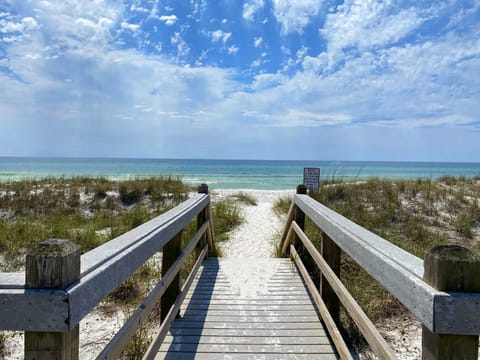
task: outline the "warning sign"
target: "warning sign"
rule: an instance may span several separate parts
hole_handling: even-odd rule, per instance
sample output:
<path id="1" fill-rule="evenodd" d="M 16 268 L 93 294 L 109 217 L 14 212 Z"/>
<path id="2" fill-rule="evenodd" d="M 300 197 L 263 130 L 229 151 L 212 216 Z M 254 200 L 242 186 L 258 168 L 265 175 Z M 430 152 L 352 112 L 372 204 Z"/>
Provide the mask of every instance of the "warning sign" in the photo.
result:
<path id="1" fill-rule="evenodd" d="M 303 182 L 307 189 L 311 191 L 318 191 L 319 189 L 320 177 L 320 168 L 304 168 L 304 177 Z"/>

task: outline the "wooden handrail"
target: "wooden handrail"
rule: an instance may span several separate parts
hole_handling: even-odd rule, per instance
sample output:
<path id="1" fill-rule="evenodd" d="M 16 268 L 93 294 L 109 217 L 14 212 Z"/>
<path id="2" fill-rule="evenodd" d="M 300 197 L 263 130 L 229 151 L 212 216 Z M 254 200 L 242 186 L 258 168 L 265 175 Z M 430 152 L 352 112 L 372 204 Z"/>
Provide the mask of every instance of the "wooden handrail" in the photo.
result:
<path id="1" fill-rule="evenodd" d="M 295 222 L 292 222 L 291 227 L 294 233 L 296 233 L 311 256 L 333 289 L 343 305 L 358 327 L 360 331 L 374 351 L 382 359 L 396 359 L 395 354 L 386 342 L 373 324 L 358 304 L 326 262 L 311 241 Z M 295 248 L 292 246 L 293 250 L 292 254 L 295 256 L 296 254 Z M 286 242 L 290 242 L 291 237 L 287 238 Z"/>
<path id="2" fill-rule="evenodd" d="M 128 232 L 81 256 L 80 261 L 79 280 L 64 289 L 27 289 L 24 282 L 24 273 L 0 274 L 0 330 L 21 330 L 33 332 L 49 332 L 72 333 L 78 343 L 78 323 L 106 296 L 123 282 L 154 254 L 162 248 L 167 251 L 168 246 L 183 230 L 190 222 L 204 218 L 203 222 L 197 225 L 197 231 L 185 248 L 174 261 L 171 266 L 166 266 L 166 272 L 144 301 L 101 353 L 98 358 L 105 359 L 118 358 L 123 349 L 160 300 L 179 273 L 185 260 L 200 242 L 205 246 L 201 250 L 194 269 L 189 278 L 197 271 L 209 248 L 214 250 L 214 233 L 211 218 L 209 187 L 203 186 L 202 191 L 174 208 Z M 170 309 L 178 311 L 177 300 Z M 162 329 L 170 321 L 164 320 Z M 42 339 L 35 346 L 41 347 Z M 205 236 L 209 244 L 203 244 Z M 205 216 L 197 217 L 202 211 Z"/>
<path id="3" fill-rule="evenodd" d="M 162 296 L 175 277 L 180 271 L 182 266 L 186 259 L 192 252 L 202 236 L 206 232 L 209 225 L 207 220 L 197 232 L 179 257 L 166 274 L 152 290 L 147 297 L 131 316 L 128 320 L 110 341 L 101 353 L 98 355 L 97 359 L 118 359 L 124 348 L 151 313 L 155 306 L 160 300 Z"/>
<path id="4" fill-rule="evenodd" d="M 334 343 L 341 360 L 352 360 L 353 358 L 343 338 L 319 293 L 309 275 L 294 246 L 290 244 L 290 253 L 298 268 L 315 302 L 329 334 Z"/>
<path id="5" fill-rule="evenodd" d="M 452 246 L 440 249 L 435 248 L 429 251 L 425 261 L 409 253 L 358 225 L 306 195 L 296 193 L 289 213 L 298 213 L 310 219 L 324 234 L 323 245 L 326 237 L 331 244 L 326 251 L 334 251 L 336 255 L 320 253 L 306 236 L 301 227 L 289 216 L 281 240 L 282 254 L 286 254 L 293 238 L 299 239 L 302 250 L 311 255 L 315 265 L 321 272 L 320 293 L 327 306 L 334 310 L 339 300 L 350 314 L 374 350 L 383 358 L 394 358 L 394 354 L 389 350 L 383 354 L 384 341 L 348 292 L 340 281 L 338 274 L 332 269 L 327 260 L 329 255 L 333 264 L 339 265 L 339 252 L 343 251 L 405 306 L 423 325 L 423 336 L 428 338 L 423 343 L 423 352 L 428 359 L 439 359 L 440 353 L 456 354 L 462 358 L 477 359 L 478 349 L 478 336 L 480 332 L 480 277 L 480 259 L 465 248 L 460 251 Z M 448 286 L 440 286 L 427 274 L 438 273 L 431 268 L 438 268 L 443 275 L 440 276 Z M 323 287 L 323 278 L 329 284 L 338 298 L 334 299 Z M 315 273 L 315 269 L 307 267 L 309 273 Z M 424 275 L 424 266 L 429 272 Z M 298 253 L 294 247 L 293 254 Z"/>
<path id="6" fill-rule="evenodd" d="M 147 360 L 154 359 L 164 339 L 167 334 L 169 329 L 177 314 L 193 282 L 201 264 L 203 260 L 207 254 L 208 250 L 208 245 L 205 245 L 187 279 L 175 301 L 173 306 L 171 308 L 161 326 L 158 334 L 155 339 L 150 345 L 142 359 Z"/>

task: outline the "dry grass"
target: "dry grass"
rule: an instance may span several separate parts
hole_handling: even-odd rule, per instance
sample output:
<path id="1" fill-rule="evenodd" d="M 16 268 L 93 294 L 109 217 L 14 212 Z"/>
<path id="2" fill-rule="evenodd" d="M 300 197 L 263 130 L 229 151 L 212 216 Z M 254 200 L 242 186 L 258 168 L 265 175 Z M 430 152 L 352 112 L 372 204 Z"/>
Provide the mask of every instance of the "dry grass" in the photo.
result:
<path id="1" fill-rule="evenodd" d="M 480 209 L 479 205 L 480 191 L 480 178 L 468 179 L 464 178 L 442 177 L 436 181 L 428 180 L 398 180 L 394 181 L 375 179 L 353 183 L 340 182 L 323 185 L 319 193 L 312 195 L 320 202 L 333 209 L 351 220 L 421 258 L 431 247 L 441 244 L 455 244 L 465 246 L 478 253 L 480 249 Z M 407 313 L 406 309 L 352 260 L 343 253 L 341 268 L 341 277 L 346 286 L 370 318 L 377 324 L 382 324 L 387 318 Z M 343 325 L 351 341 L 359 343 L 360 348 L 363 343 L 353 322 L 347 316 L 342 316 Z M 306 232 L 319 249 L 322 234 L 312 222 L 306 220 Z M 280 211 L 287 212 L 288 206 L 283 199 L 274 206 Z"/>
<path id="2" fill-rule="evenodd" d="M 80 245 L 84 253 L 115 237 L 138 226 L 187 199 L 190 188 L 177 179 L 171 178 L 156 178 L 132 180 L 120 182 L 111 181 L 101 178 L 85 178 L 63 179 L 50 178 L 42 180 L 30 180 L 8 183 L 0 183 L 0 262 L 0 271 L 13 271 L 22 269 L 28 249 L 35 244 L 48 238 L 66 238 Z M 105 299 L 104 304 L 124 309 L 127 313 L 133 311 L 155 285 L 161 275 L 161 263 L 153 256 Z M 242 221 L 237 202 L 252 202 L 256 200 L 240 194 L 236 198 L 213 203 L 214 228 L 218 241 L 226 240 L 230 231 Z M 150 337 L 142 326 L 121 357 L 127 359 L 141 358 Z M 196 231 L 196 219 L 183 230 L 182 249 L 186 246 Z M 186 278 L 196 259 L 193 253 L 186 261 L 181 274 L 182 279 Z M 8 333 L 0 332 L 0 357 L 6 337 Z"/>

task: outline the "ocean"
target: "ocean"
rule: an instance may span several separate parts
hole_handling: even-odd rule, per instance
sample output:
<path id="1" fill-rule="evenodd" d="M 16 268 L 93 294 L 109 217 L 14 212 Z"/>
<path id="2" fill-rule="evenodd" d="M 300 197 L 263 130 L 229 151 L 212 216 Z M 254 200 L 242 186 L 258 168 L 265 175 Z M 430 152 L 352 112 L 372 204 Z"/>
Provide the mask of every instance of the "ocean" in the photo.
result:
<path id="1" fill-rule="evenodd" d="M 480 175 L 480 163 L 404 162 L 348 161 L 281 161 L 259 160 L 204 160 L 182 159 L 129 159 L 87 158 L 54 158 L 0 157 L 0 182 L 27 179 L 53 177 L 76 177 L 80 176 L 97 177 L 104 177 L 115 180 L 120 180 L 154 176 L 170 176 L 180 178 L 187 183 L 195 186 L 205 182 L 213 189 L 246 189 L 277 190 L 293 189 L 303 181 L 303 167 L 313 167 L 320 168 L 321 180 L 341 179 L 348 180 L 361 180 L 371 177 L 390 179 L 405 179 L 428 178 L 435 179 L 443 175 L 472 177 Z"/>

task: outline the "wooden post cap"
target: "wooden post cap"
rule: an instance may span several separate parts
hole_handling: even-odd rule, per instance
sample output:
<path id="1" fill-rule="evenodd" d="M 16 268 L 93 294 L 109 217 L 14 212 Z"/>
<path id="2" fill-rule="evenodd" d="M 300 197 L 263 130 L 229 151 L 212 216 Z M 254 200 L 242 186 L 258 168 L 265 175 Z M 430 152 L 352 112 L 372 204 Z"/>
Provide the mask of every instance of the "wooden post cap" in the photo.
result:
<path id="1" fill-rule="evenodd" d="M 200 184 L 202 185 L 198 186 L 198 193 L 208 194 L 208 185 L 206 184 Z"/>
<path id="2" fill-rule="evenodd" d="M 50 239 L 42 242 L 33 248 L 26 258 L 26 288 L 62 289 L 79 279 L 80 271 L 80 247 L 67 240 L 59 239 Z"/>
<path id="3" fill-rule="evenodd" d="M 303 184 L 301 184 L 296 187 L 296 193 L 299 194 L 307 194 L 307 187 Z"/>
<path id="4" fill-rule="evenodd" d="M 426 253 L 424 264 L 424 280 L 429 284 L 438 290 L 447 291 L 461 291 L 480 292 L 480 258 L 468 249 L 460 246 L 453 246 L 443 245 L 434 247 Z"/>
<path id="5" fill-rule="evenodd" d="M 61 239 L 49 239 L 39 243 L 36 247 L 34 247 L 32 251 L 29 255 L 41 256 L 50 257 L 60 257 L 68 255 L 74 252 L 79 251 L 80 247 L 67 240 Z"/>

